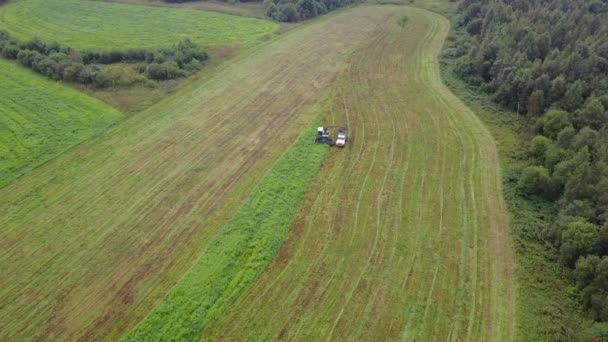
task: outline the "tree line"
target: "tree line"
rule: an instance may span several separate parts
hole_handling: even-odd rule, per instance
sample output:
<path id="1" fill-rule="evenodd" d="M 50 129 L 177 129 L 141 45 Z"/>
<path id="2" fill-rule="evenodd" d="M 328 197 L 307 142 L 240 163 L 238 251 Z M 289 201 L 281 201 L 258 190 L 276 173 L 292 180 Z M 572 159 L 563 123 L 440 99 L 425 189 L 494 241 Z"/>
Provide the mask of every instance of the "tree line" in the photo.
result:
<path id="1" fill-rule="evenodd" d="M 310 19 L 329 12 L 341 7 L 347 6 L 351 4 L 359 2 L 361 0 L 264 0 L 263 5 L 266 15 L 273 20 L 281 22 L 297 22 L 303 20 Z M 163 0 L 163 2 L 170 3 L 179 3 L 195 1 L 201 1 L 199 0 Z"/>
<path id="2" fill-rule="evenodd" d="M 135 80 L 164 80 L 173 79 L 185 76 L 201 68 L 208 58 L 206 50 L 187 39 L 181 41 L 172 48 L 153 50 L 138 49 L 107 51 L 79 51 L 53 43 L 46 43 L 37 38 L 24 42 L 20 42 L 12 38 L 8 32 L 0 30 L 0 56 L 8 59 L 17 60 L 20 64 L 54 80 L 61 80 L 99 87 L 107 87 L 124 81 L 124 69 L 120 70 L 109 66 L 119 63 L 133 63 L 136 74 Z"/>
<path id="3" fill-rule="evenodd" d="M 523 136 L 529 136 L 530 166 L 523 169 L 519 181 L 520 190 L 530 197 L 554 202 L 559 210 L 550 227 L 544 234 L 545 238 L 557 248 L 559 261 L 571 268 L 580 300 L 593 319 L 608 322 L 608 127 L 608 0 L 489 0 L 485 1 L 463 0 L 460 4 L 460 17 L 456 29 L 461 33 L 444 52 L 447 57 L 456 60 L 455 71 L 461 78 L 491 95 L 494 101 L 525 114 L 530 124 Z"/>
<path id="4" fill-rule="evenodd" d="M 295 22 L 312 18 L 327 13 L 336 9 L 342 7 L 358 2 L 358 0 L 264 0 L 263 5 L 266 12 L 266 15 L 274 20 L 282 22 Z"/>

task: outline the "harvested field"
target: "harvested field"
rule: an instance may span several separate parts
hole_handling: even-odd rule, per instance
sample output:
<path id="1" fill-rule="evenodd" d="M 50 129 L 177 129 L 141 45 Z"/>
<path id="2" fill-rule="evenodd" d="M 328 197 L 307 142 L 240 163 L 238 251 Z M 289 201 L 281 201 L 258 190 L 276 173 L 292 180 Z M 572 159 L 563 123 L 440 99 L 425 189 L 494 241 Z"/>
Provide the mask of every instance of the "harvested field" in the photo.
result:
<path id="1" fill-rule="evenodd" d="M 349 67 L 337 80 L 331 113 L 325 118 L 329 122 L 348 125 L 352 133 L 351 145 L 343 150 L 333 150 L 302 204 L 291 227 L 287 241 L 272 264 L 230 310 L 201 335 L 203 340 L 375 340 L 504 341 L 515 339 L 517 285 L 508 214 L 502 199 L 499 169 L 495 142 L 478 118 L 441 83 L 436 57 L 449 28 L 447 19 L 427 11 L 409 8 L 397 12 L 392 20 L 384 22 L 367 45 L 355 53 Z M 400 26 L 403 14 L 409 19 Z"/>
<path id="2" fill-rule="evenodd" d="M 142 319 L 179 279 L 240 205 L 260 179 L 317 114 L 312 108 L 337 73 L 344 69 L 352 51 L 368 40 L 378 24 L 387 19 L 393 7 L 354 8 L 291 31 L 205 76 L 190 82 L 173 96 L 129 118 L 110 130 L 34 170 L 0 190 L 0 285 L 0 340 L 88 340 L 105 338 L 115 341 Z"/>
<path id="3" fill-rule="evenodd" d="M 511 340 L 515 337 L 517 284 L 508 215 L 503 204 L 496 143 L 479 119 L 441 83 L 436 58 L 450 26 L 445 18 L 428 11 L 399 6 L 361 6 L 329 15 L 294 29 L 188 81 L 171 96 L 0 189 L 0 340 L 116 340 L 132 331 L 131 338 L 173 338 L 217 340 Z M 348 126 L 352 137 L 345 149 L 332 149 L 313 183 L 297 204 L 314 172 L 300 168 L 302 161 L 318 168 L 316 155 L 305 155 L 305 144 L 293 143 L 318 115 L 322 107 L 324 123 Z M 275 192 L 288 196 L 275 211 L 264 210 Z M 284 228 L 298 206 L 282 247 Z M 287 178 L 293 168 L 298 168 L 298 179 Z M 278 255 L 256 279 L 278 248 Z M 226 286 L 219 289 L 214 279 L 220 279 Z M 251 228 L 264 229 L 259 237 Z"/>

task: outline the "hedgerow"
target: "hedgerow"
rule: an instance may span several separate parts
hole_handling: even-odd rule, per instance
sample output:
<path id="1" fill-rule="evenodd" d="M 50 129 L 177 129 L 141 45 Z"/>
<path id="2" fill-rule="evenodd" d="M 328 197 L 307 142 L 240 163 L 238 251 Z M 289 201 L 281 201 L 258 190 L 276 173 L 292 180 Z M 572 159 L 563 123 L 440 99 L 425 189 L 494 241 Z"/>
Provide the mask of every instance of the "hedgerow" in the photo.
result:
<path id="1" fill-rule="evenodd" d="M 115 74 L 120 78 L 124 78 L 122 74 L 112 72 L 107 66 L 112 64 L 123 63 L 139 63 L 138 68 L 132 68 L 140 73 L 143 77 L 131 77 L 131 81 L 152 80 L 164 80 L 173 79 L 185 76 L 201 68 L 208 59 L 208 55 L 204 48 L 193 43 L 188 39 L 184 39 L 173 47 L 156 50 L 134 49 L 97 52 L 98 51 L 77 51 L 70 48 L 61 46 L 57 43 L 46 43 L 36 38 L 24 43 L 15 40 L 5 31 L 0 31 L 0 56 L 9 59 L 17 59 L 20 64 L 52 79 L 93 85 L 97 87 L 104 87 L 125 82 L 118 79 L 109 79 L 110 75 Z"/>

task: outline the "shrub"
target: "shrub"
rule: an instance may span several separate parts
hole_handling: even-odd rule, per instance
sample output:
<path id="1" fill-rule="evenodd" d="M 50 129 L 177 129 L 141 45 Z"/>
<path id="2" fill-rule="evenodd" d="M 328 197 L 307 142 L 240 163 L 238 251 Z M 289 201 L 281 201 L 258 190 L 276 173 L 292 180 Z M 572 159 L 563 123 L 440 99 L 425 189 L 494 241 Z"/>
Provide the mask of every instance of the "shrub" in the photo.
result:
<path id="1" fill-rule="evenodd" d="M 130 65 L 110 65 L 102 68 L 96 75 L 94 81 L 94 86 L 100 87 L 129 86 L 138 83 L 145 83 L 147 78 L 143 75 L 137 72 Z"/>
<path id="2" fill-rule="evenodd" d="M 560 251 L 560 258 L 565 265 L 574 266 L 575 261 L 580 257 L 592 253 L 597 249 L 597 245 L 599 238 L 599 231 L 598 227 L 591 223 L 580 220 L 568 224 L 564 232 L 562 233 Z"/>
<path id="3" fill-rule="evenodd" d="M 472 35 L 476 35 L 480 34 L 483 26 L 483 22 L 482 19 L 474 19 L 467 25 L 466 29 L 468 33 Z"/>
<path id="4" fill-rule="evenodd" d="M 299 14 L 297 9 L 295 5 L 291 3 L 286 3 L 288 4 L 282 4 L 278 6 L 277 11 L 277 18 L 274 18 L 279 21 L 286 22 L 296 22 L 300 19 Z"/>
<path id="5" fill-rule="evenodd" d="M 18 54 L 20 50 L 18 46 L 14 44 L 10 43 L 6 45 L 5 45 L 3 49 L 2 50 L 2 57 L 10 59 L 16 59 Z"/>
<path id="6" fill-rule="evenodd" d="M 550 185 L 551 185 L 551 181 L 548 170 L 542 166 L 531 166 L 524 169 L 522 173 L 521 177 L 519 181 L 519 186 L 526 194 L 530 195 L 534 195 L 543 196 L 551 192 Z"/>
<path id="7" fill-rule="evenodd" d="M 536 135 L 532 140 L 530 144 L 530 153 L 540 160 L 544 160 L 546 152 L 553 146 L 552 140 L 546 137 L 541 135 Z"/>
<path id="8" fill-rule="evenodd" d="M 545 115 L 543 126 L 543 132 L 547 137 L 555 138 L 560 131 L 566 127 L 570 126 L 570 122 L 568 119 L 568 112 L 564 112 L 563 110 L 557 110 L 553 109 L 548 111 Z"/>
<path id="9" fill-rule="evenodd" d="M 71 63 L 66 66 L 63 73 L 63 79 L 66 81 L 78 81 L 78 77 L 84 66 L 82 63 L 76 62 L 78 63 Z"/>
<path id="10" fill-rule="evenodd" d="M 172 79 L 184 76 L 184 72 L 180 70 L 180 69 L 177 63 L 173 61 L 168 62 L 160 63 L 152 63 L 147 66 L 145 72 L 146 76 L 151 79 L 156 80 L 165 80 Z"/>
<path id="11" fill-rule="evenodd" d="M 97 74 L 101 71 L 101 65 L 92 64 L 90 65 L 84 66 L 79 72 L 77 77 L 76 79 L 79 83 L 86 84 L 92 84 L 95 80 L 97 78 Z"/>

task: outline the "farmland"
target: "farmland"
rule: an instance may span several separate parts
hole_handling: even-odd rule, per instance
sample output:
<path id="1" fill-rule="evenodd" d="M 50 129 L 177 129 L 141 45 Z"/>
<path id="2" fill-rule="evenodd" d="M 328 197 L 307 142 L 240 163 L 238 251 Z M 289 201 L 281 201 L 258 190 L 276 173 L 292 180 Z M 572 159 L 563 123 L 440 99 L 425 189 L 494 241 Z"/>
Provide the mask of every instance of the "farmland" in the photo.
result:
<path id="1" fill-rule="evenodd" d="M 53 158 L 73 146 L 91 137 L 122 117 L 120 113 L 104 103 L 38 75 L 15 64 L 0 59 L 0 140 L 0 188 L 21 174 L 46 161 Z"/>
<path id="2" fill-rule="evenodd" d="M 496 148 L 493 139 L 475 115 L 441 84 L 436 57 L 448 29 L 447 20 L 425 11 L 409 9 L 404 13 L 409 19 L 402 29 L 397 16 L 378 30 L 369 44 L 355 54 L 348 69 L 338 78 L 331 114 L 326 119 L 332 122 L 348 124 L 354 135 L 351 146 L 344 151 L 332 151 L 297 214 L 285 245 L 271 265 L 244 295 L 202 335 L 208 340 L 245 340 L 252 338 L 263 340 L 484 340 L 507 341 L 515 338 L 515 301 L 517 288 L 513 250 L 510 243 L 509 221 L 502 198 Z"/>
<path id="3" fill-rule="evenodd" d="M 425 10 L 401 6 L 360 6 L 322 17 L 258 45 L 188 80 L 173 94 L 0 188 L 0 340 L 252 340 L 513 340 L 517 335 L 516 297 L 518 289 L 508 215 L 502 197 L 496 142 L 477 116 L 442 84 L 436 59 L 450 26 L 445 18 Z M 67 25 L 94 27 L 92 19 L 75 19 L 67 24 L 51 11 L 47 22 L 27 24 L 21 37 L 30 36 L 34 30 L 53 30 L 60 42 L 79 48 L 116 46 L 112 41 L 153 46 L 173 40 L 165 32 L 158 36 L 132 28 L 133 37 L 106 32 L 97 40 Z M 311 143 L 317 123 L 348 126 L 351 136 L 344 150 Z M 142 19 L 116 24 L 155 28 L 154 15 L 171 17 L 177 13 L 207 13 L 194 10 L 141 6 L 129 16 Z M 60 0 L 43 5 L 53 9 L 72 3 L 71 16 L 86 7 L 107 15 L 130 11 L 134 6 L 113 3 Z M 18 18 L 19 10 L 41 0 L 24 0 L 0 9 L 0 18 Z"/>
<path id="4" fill-rule="evenodd" d="M 350 53 L 368 39 L 375 26 L 393 10 L 388 7 L 353 9 L 292 31 L 256 48 L 207 74 L 188 83 L 178 93 L 127 119 L 103 134 L 95 137 L 0 189 L 0 266 L 2 270 L 0 339 L 118 339 L 142 319 L 179 279 L 218 234 L 260 180 L 318 114 L 314 107 L 335 75 L 344 68 Z"/>
<path id="5" fill-rule="evenodd" d="M 196 42 L 207 46 L 222 45 L 252 45 L 276 29 L 277 25 L 269 21 L 228 15 L 220 13 L 196 10 L 161 7 L 142 6 L 98 1 L 62 0 L 23 0 L 0 7 L 0 29 L 5 29 L 15 37 L 24 40 L 30 39 L 35 36 L 47 41 L 56 41 L 64 45 L 77 49 L 92 49 L 101 50 L 135 48 L 170 47 L 183 38 L 189 38 Z"/>

